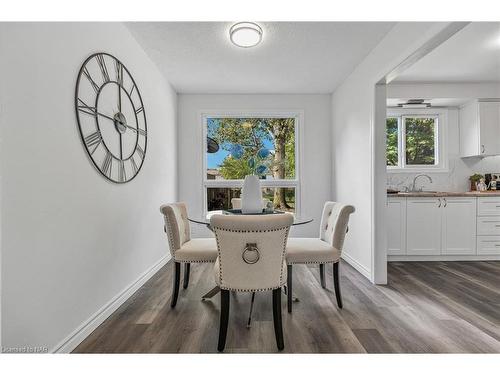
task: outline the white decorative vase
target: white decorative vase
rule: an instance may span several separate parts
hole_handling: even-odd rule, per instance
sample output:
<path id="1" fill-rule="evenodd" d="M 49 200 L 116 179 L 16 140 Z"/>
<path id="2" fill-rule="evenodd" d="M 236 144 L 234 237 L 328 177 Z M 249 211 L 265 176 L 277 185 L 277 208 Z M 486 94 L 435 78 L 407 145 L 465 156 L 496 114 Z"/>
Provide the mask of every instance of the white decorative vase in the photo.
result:
<path id="1" fill-rule="evenodd" d="M 258 176 L 254 175 L 247 175 L 244 181 L 242 191 L 242 214 L 250 214 L 261 213 L 263 208 L 262 205 L 262 193 Z"/>

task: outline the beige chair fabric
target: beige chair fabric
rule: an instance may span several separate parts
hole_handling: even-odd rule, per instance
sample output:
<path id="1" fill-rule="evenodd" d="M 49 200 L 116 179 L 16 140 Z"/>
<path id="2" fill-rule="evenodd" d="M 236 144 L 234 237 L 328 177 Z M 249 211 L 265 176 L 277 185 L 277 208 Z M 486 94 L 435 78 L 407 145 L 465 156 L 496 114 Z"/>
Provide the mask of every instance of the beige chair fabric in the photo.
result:
<path id="1" fill-rule="evenodd" d="M 293 216 L 289 214 L 277 214 L 275 215 L 215 215 L 211 217 L 211 226 L 216 236 L 218 251 L 218 256 L 214 270 L 216 283 L 222 290 L 247 291 L 260 291 L 277 289 L 286 283 L 285 247 L 290 227 L 293 222 Z M 257 252 L 248 245 L 255 244 Z"/>
<path id="2" fill-rule="evenodd" d="M 187 215 L 187 209 L 185 203 L 173 203 L 160 206 L 160 210 L 164 217 L 165 225 L 165 229 L 168 239 L 170 251 L 174 261 L 187 263 L 196 262 L 215 262 L 217 255 L 217 247 L 215 238 L 191 239 L 190 234 L 190 227 Z"/>
<path id="3" fill-rule="evenodd" d="M 337 202 L 326 202 L 323 209 L 320 229 L 319 238 L 289 238 L 287 246 L 287 264 L 319 263 L 320 264 L 336 262 L 340 259 L 350 214 L 355 211 L 354 207 Z"/>
<path id="4" fill-rule="evenodd" d="M 232 209 L 241 209 L 242 207 L 241 198 L 232 198 L 231 201 Z M 262 198 L 262 207 L 263 209 L 266 208 L 268 202 L 270 202 L 270 200 L 264 198 L 263 200 Z"/>

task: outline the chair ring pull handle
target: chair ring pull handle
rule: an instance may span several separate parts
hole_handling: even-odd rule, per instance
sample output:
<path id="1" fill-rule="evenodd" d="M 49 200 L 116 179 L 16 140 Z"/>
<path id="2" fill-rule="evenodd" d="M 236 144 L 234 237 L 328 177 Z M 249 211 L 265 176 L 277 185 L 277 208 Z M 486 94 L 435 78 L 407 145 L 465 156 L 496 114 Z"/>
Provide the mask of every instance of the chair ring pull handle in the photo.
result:
<path id="1" fill-rule="evenodd" d="M 247 243 L 244 250 L 242 254 L 242 258 L 245 263 L 250 264 L 254 264 L 258 262 L 260 258 L 260 253 L 256 244 L 254 243 Z"/>

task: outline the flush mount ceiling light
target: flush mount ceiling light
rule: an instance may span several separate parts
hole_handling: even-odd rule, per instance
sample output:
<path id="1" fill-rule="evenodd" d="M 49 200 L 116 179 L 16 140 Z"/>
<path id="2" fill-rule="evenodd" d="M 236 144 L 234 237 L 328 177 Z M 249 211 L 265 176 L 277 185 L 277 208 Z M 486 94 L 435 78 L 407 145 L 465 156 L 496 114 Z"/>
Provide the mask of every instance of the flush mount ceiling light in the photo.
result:
<path id="1" fill-rule="evenodd" d="M 424 99 L 410 99 L 405 103 L 400 103 L 399 102 L 398 107 L 403 108 L 429 108 L 431 107 L 431 103 L 426 103 Z"/>
<path id="2" fill-rule="evenodd" d="M 263 31 L 261 27 L 255 23 L 251 22 L 240 22 L 235 24 L 230 28 L 229 33 L 231 42 L 237 46 L 245 48 L 253 47 L 260 43 L 262 40 Z"/>

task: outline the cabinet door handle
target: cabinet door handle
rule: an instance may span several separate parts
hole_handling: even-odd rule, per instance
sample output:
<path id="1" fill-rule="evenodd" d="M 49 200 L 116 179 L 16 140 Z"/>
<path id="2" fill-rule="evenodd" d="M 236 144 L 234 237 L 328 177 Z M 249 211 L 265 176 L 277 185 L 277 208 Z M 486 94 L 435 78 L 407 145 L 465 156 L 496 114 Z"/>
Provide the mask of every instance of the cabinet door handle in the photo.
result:
<path id="1" fill-rule="evenodd" d="M 446 198 L 442 198 L 444 199 L 444 207 L 447 207 L 447 202 Z"/>
<path id="2" fill-rule="evenodd" d="M 438 207 L 441 207 L 441 199 L 438 199 L 439 203 Z"/>
<path id="3" fill-rule="evenodd" d="M 481 153 L 483 153 L 484 155 L 485 151 L 485 146 L 483 145 L 481 145 Z"/>

